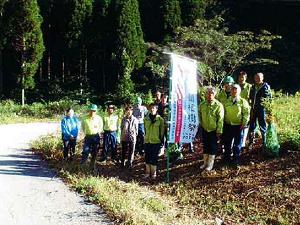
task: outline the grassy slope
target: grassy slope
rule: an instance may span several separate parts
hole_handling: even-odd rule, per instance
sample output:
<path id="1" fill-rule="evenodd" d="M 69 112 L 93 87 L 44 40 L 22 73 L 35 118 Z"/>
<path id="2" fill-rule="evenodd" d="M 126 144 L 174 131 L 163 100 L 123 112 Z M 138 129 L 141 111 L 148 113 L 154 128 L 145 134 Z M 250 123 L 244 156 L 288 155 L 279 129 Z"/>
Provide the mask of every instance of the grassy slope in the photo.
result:
<path id="1" fill-rule="evenodd" d="M 80 154 L 75 162 L 67 164 L 61 163 L 61 153 L 56 150 L 60 148 L 60 139 L 55 137 L 40 140 L 33 145 L 36 150 L 41 151 L 44 155 L 74 189 L 88 196 L 93 201 L 102 206 L 115 221 L 127 224 L 209 224 L 217 217 L 229 224 L 299 224 L 300 218 L 300 167 L 299 163 L 300 157 L 299 151 L 286 151 L 292 147 L 299 150 L 299 138 L 300 116 L 298 111 L 300 104 L 299 97 L 291 98 L 282 97 L 275 100 L 275 113 L 278 131 L 284 150 L 281 157 L 276 159 L 266 159 L 257 154 L 256 150 L 245 152 L 243 156 L 242 166 L 240 170 L 236 170 L 222 166 L 217 160 L 216 165 L 216 172 L 209 174 L 201 174 L 199 170 L 199 159 L 201 155 L 201 145 L 197 145 L 196 154 L 186 154 L 180 165 L 172 167 L 171 173 L 172 183 L 164 184 L 165 170 L 164 160 L 160 162 L 160 169 L 161 178 L 155 183 L 145 182 L 142 178 L 143 162 L 142 158 L 137 158 L 133 171 L 129 172 L 111 163 L 97 165 L 99 176 L 91 176 L 88 168 L 78 166 Z"/>

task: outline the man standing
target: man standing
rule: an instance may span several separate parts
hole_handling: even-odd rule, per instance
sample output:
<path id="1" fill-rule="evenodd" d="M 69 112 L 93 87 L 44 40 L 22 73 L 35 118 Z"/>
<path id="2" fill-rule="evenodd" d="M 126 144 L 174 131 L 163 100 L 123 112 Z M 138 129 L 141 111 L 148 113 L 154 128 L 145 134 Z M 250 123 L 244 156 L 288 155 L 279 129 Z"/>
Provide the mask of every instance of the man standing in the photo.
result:
<path id="1" fill-rule="evenodd" d="M 243 71 L 241 71 L 238 77 L 238 82 L 241 88 L 241 92 L 240 94 L 241 98 L 242 98 L 248 101 L 249 104 L 250 91 L 252 86 L 252 85 L 246 82 L 247 78 L 247 73 Z M 243 137 L 242 148 L 245 148 L 249 129 L 249 123 L 243 130 Z"/>
<path id="2" fill-rule="evenodd" d="M 241 89 L 240 97 L 244 98 L 245 100 L 249 101 L 250 92 L 252 85 L 246 82 L 247 80 L 247 73 L 243 71 L 241 71 L 238 77 L 238 83 Z"/>
<path id="3" fill-rule="evenodd" d="M 224 110 L 223 106 L 219 101 L 215 99 L 216 91 L 215 87 L 207 87 L 206 92 L 206 100 L 201 103 L 200 108 L 199 114 L 200 124 L 202 128 L 202 136 L 204 151 L 203 155 L 204 163 L 199 169 L 204 169 L 207 171 L 211 171 L 213 168 L 216 152 L 217 154 L 217 143 L 223 131 L 224 115 Z"/>
<path id="4" fill-rule="evenodd" d="M 119 116 L 114 113 L 115 111 L 115 106 L 111 104 L 108 107 L 107 112 L 103 119 L 104 139 L 104 144 L 103 142 L 104 147 L 100 161 L 105 161 L 111 149 L 111 158 L 113 161 L 117 161 L 117 135 L 120 130 L 119 121 Z"/>
<path id="5" fill-rule="evenodd" d="M 234 166 L 239 167 L 240 152 L 241 153 L 243 137 L 243 130 L 248 124 L 250 116 L 250 107 L 247 101 L 240 97 L 241 90 L 240 85 L 236 84 L 232 86 L 231 93 L 231 97 L 225 102 L 224 107 L 225 112 L 224 135 L 223 133 L 225 147 L 224 160 L 227 164 L 232 162 L 231 157 L 231 153 L 233 153 L 233 162 Z"/>
<path id="6" fill-rule="evenodd" d="M 151 103 L 149 107 L 150 107 L 150 113 L 146 116 L 144 120 L 145 126 L 145 161 L 146 165 L 145 178 L 147 178 L 151 177 L 152 179 L 156 179 L 156 173 L 157 167 L 160 148 L 163 141 L 164 131 L 164 121 L 162 117 L 157 113 L 158 108 L 156 104 Z"/>
<path id="7" fill-rule="evenodd" d="M 74 110 L 70 108 L 69 107 L 66 111 L 66 116 L 62 119 L 61 124 L 62 138 L 63 142 L 64 150 L 63 154 L 64 160 L 73 159 L 73 155 L 75 154 L 75 150 L 76 142 L 79 130 L 80 130 L 80 123 L 79 119 L 75 116 L 74 115 Z M 69 158 L 68 157 L 69 153 L 70 154 Z"/>
<path id="8" fill-rule="evenodd" d="M 234 79 L 230 76 L 228 76 L 224 78 L 222 82 L 223 84 L 223 88 L 218 94 L 216 97 L 220 103 L 224 104 L 230 96 L 231 90 L 231 85 L 234 84 Z"/>
<path id="9" fill-rule="evenodd" d="M 271 99 L 271 93 L 270 86 L 265 82 L 264 81 L 264 77 L 263 73 L 256 73 L 254 77 L 255 85 L 251 87 L 250 94 L 251 113 L 250 124 L 250 144 L 254 143 L 253 142 L 254 136 L 254 132 L 256 125 L 257 119 L 259 125 L 262 138 L 262 142 L 263 146 L 265 145 L 266 137 L 266 131 L 267 127 L 266 120 L 266 112 L 265 108 L 262 103 L 264 99 Z"/>
<path id="10" fill-rule="evenodd" d="M 145 133 L 144 128 L 144 118 L 147 113 L 147 109 L 146 107 L 142 105 L 142 100 L 139 96 L 137 99 L 137 104 L 133 109 L 133 116 L 137 118 L 138 120 L 138 133 L 136 145 L 137 152 L 141 155 L 144 154 L 144 137 Z"/>
<path id="11" fill-rule="evenodd" d="M 138 128 L 139 122 L 137 118 L 133 116 L 133 107 L 128 105 L 125 109 L 125 114 L 122 120 L 121 125 L 121 140 L 122 146 L 121 165 L 125 167 L 125 160 L 127 154 L 128 156 L 128 168 L 132 168 L 136 143 L 136 141 L 138 133 Z"/>
<path id="12" fill-rule="evenodd" d="M 161 95 L 162 95 L 160 91 L 158 89 L 155 94 L 155 98 L 154 102 L 157 106 L 161 101 Z"/>
<path id="13" fill-rule="evenodd" d="M 82 125 L 82 129 L 85 135 L 83 149 L 82 153 L 81 164 L 85 163 L 89 155 L 90 152 L 92 156 L 91 165 L 94 166 L 94 165 L 99 148 L 100 144 L 100 136 L 103 131 L 103 123 L 102 118 L 98 115 L 96 114 L 97 110 L 97 105 L 93 104 L 92 104 L 89 109 L 89 114 L 84 119 L 83 117 Z"/>

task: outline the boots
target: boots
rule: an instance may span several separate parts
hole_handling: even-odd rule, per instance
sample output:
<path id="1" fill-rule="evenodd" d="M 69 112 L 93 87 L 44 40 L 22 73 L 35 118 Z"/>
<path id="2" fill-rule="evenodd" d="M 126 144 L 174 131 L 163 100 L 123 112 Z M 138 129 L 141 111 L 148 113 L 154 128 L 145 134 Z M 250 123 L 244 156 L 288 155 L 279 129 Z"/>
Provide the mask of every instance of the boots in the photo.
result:
<path id="1" fill-rule="evenodd" d="M 146 179 L 150 177 L 150 164 L 146 164 L 145 167 L 145 173 L 144 178 L 146 178 Z"/>
<path id="2" fill-rule="evenodd" d="M 212 170 L 214 165 L 215 155 L 209 155 L 208 158 L 208 162 L 207 166 L 205 170 L 207 171 L 211 171 Z"/>
<path id="3" fill-rule="evenodd" d="M 204 161 L 203 165 L 200 166 L 201 171 L 202 170 L 205 169 L 208 165 L 208 156 L 210 155 L 206 154 L 203 154 L 203 161 Z"/>
<path id="4" fill-rule="evenodd" d="M 150 166 L 150 171 L 151 177 L 152 179 L 156 179 L 157 175 L 157 166 L 153 165 Z"/>

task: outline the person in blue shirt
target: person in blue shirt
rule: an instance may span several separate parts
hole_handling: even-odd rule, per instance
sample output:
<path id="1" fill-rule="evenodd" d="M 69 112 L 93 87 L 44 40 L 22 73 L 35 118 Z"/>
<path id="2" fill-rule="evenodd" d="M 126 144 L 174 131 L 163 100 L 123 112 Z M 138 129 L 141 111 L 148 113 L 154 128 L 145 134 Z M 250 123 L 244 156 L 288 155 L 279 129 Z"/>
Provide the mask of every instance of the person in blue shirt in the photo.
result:
<path id="1" fill-rule="evenodd" d="M 69 107 L 66 111 L 66 116 L 62 119 L 61 124 L 62 137 L 64 149 L 63 152 L 63 156 L 65 160 L 72 160 L 75 153 L 75 149 L 77 138 L 80 128 L 80 122 L 78 118 L 74 115 L 74 110 L 70 108 Z"/>
<path id="2" fill-rule="evenodd" d="M 254 141 L 254 138 L 255 134 L 254 134 L 257 123 L 257 120 L 259 126 L 262 138 L 262 147 L 264 147 L 265 146 L 266 138 L 267 122 L 266 124 L 266 110 L 264 105 L 263 104 L 264 99 L 271 101 L 272 98 L 270 86 L 265 82 L 264 81 L 264 74 L 262 73 L 257 73 L 254 77 L 255 84 L 251 87 L 250 92 L 250 98 L 249 96 L 251 109 L 250 126 L 249 130 L 250 132 L 249 145 L 252 146 Z"/>

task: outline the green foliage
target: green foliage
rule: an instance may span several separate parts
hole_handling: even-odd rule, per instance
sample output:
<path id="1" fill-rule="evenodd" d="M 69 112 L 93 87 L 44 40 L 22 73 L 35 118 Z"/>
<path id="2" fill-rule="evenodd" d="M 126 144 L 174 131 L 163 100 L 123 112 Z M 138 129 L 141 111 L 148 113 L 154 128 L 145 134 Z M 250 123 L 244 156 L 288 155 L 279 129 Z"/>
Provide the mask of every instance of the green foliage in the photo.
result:
<path id="1" fill-rule="evenodd" d="M 68 26 L 66 34 L 66 39 L 69 47 L 73 47 L 78 46 L 78 44 L 83 41 L 82 40 L 84 35 L 84 29 L 88 21 L 91 17 L 92 13 L 93 0 L 72 0 L 67 2 L 70 4 L 68 10 L 72 9 L 71 14 L 71 18 L 67 26 Z"/>
<path id="2" fill-rule="evenodd" d="M 84 105 L 80 105 L 78 101 L 74 101 L 66 99 L 67 100 L 62 100 L 54 102 L 44 103 L 38 103 L 38 102 L 31 104 L 26 104 L 23 106 L 17 104 L 11 100 L 8 100 L 0 102 L 0 119 L 1 123 L 7 123 L 12 121 L 10 120 L 20 121 L 23 119 L 27 122 L 26 117 L 30 122 L 31 118 L 33 121 L 37 119 L 44 119 L 59 118 L 65 114 L 65 110 L 70 107 L 74 109 L 77 114 L 81 114 L 86 112 L 86 109 Z"/>
<path id="3" fill-rule="evenodd" d="M 300 95 L 296 93 L 295 96 L 289 96 L 283 95 L 274 99 L 272 106 L 272 110 L 274 118 L 273 120 L 277 126 L 277 130 L 280 144 L 282 149 L 300 150 L 300 113 L 299 115 L 300 107 Z"/>
<path id="4" fill-rule="evenodd" d="M 120 80 L 117 85 L 116 92 L 116 98 L 119 102 L 119 104 L 122 103 L 134 103 L 136 97 L 134 89 L 135 89 L 133 81 L 131 79 L 131 73 L 133 69 L 133 62 L 125 50 L 124 50 L 122 54 L 123 61 L 122 59 L 122 61 L 124 69 L 124 74 L 122 78 Z"/>
<path id="5" fill-rule="evenodd" d="M 251 32 L 241 32 L 230 34 L 227 32 L 227 28 L 222 28 L 223 19 L 220 16 L 210 20 L 201 19 L 197 20 L 194 26 L 177 28 L 175 42 L 169 44 L 171 50 L 187 55 L 199 61 L 200 63 L 199 67 L 201 75 L 210 83 L 220 82 L 223 77 L 228 73 L 232 73 L 236 69 L 241 66 L 258 63 L 274 63 L 274 60 L 266 59 L 257 59 L 251 60 L 251 54 L 261 49 L 270 49 L 272 41 L 279 38 L 279 36 L 275 36 L 266 31 L 264 31 L 256 36 Z"/>
<path id="6" fill-rule="evenodd" d="M 9 1 L 6 5 L 6 9 L 5 14 L 8 14 L 5 23 L 4 23 L 6 27 L 5 31 L 8 40 L 7 44 L 12 45 L 9 47 L 14 49 L 15 55 L 15 59 L 18 66 L 17 70 L 17 82 L 21 88 L 30 89 L 34 87 L 34 76 L 37 70 L 44 51 L 44 47 L 42 33 L 41 28 L 42 18 L 39 13 L 39 7 L 36 0 L 32 0 L 24 1 L 18 0 L 16 1 Z"/>
<path id="7" fill-rule="evenodd" d="M 181 12 L 179 0 L 164 0 L 162 4 L 162 8 L 163 12 L 162 11 L 163 19 L 163 26 L 165 35 L 165 40 L 169 40 L 170 39 L 170 35 L 173 35 L 177 27 L 178 28 L 182 23 L 181 16 Z"/>
<path id="8" fill-rule="evenodd" d="M 141 26 L 139 8 L 137 0 L 117 0 L 116 7 L 116 14 L 117 18 L 116 18 L 116 55 L 118 60 L 121 67 L 121 76 L 125 68 L 123 64 L 124 59 L 122 58 L 124 54 L 123 55 L 124 50 L 128 55 L 132 61 L 134 69 L 140 68 L 143 64 L 145 59 L 145 44 L 143 38 L 143 34 Z"/>
<path id="9" fill-rule="evenodd" d="M 207 1 L 203 0 L 180 0 L 181 13 L 182 21 L 182 25 L 184 26 L 188 26 L 193 25 L 196 19 L 199 19 L 204 18 L 205 9 L 206 7 Z"/>
<path id="10" fill-rule="evenodd" d="M 148 105 L 154 102 L 154 101 L 151 89 L 149 89 L 147 94 L 145 94 L 143 98 L 141 99 L 143 99 L 143 103 L 144 105 Z"/>

